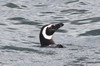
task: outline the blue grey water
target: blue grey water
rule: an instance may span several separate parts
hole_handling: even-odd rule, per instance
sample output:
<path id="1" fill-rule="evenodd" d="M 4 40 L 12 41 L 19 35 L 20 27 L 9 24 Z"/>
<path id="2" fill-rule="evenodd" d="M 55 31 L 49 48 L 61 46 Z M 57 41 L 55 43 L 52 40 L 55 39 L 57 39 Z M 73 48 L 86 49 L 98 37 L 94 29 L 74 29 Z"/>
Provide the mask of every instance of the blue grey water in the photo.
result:
<path id="1" fill-rule="evenodd" d="M 100 66 L 100 0 L 0 0 L 0 66 Z M 61 28 L 54 34 L 53 39 L 55 40 L 56 44 L 61 44 L 65 46 L 67 48 L 42 48 L 40 47 L 39 36 L 40 29 L 43 25 L 47 24 L 51 24 L 52 23 L 62 23 L 66 24 Z"/>

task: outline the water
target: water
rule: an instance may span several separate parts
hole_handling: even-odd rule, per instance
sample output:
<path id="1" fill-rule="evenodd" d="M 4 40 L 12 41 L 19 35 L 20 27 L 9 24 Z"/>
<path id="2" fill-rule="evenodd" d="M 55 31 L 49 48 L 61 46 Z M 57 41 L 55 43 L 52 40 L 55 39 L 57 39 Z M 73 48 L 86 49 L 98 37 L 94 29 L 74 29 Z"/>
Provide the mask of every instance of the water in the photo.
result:
<path id="1" fill-rule="evenodd" d="M 0 0 L 0 66 L 100 66 L 100 1 L 98 0 Z M 61 22 L 65 24 L 65 25 L 54 34 L 53 39 L 55 39 L 55 42 L 59 44 L 59 43 L 65 46 L 67 48 L 40 48 L 40 44 L 38 36 L 40 31 L 40 29 L 43 25 L 53 23 L 59 23 Z"/>

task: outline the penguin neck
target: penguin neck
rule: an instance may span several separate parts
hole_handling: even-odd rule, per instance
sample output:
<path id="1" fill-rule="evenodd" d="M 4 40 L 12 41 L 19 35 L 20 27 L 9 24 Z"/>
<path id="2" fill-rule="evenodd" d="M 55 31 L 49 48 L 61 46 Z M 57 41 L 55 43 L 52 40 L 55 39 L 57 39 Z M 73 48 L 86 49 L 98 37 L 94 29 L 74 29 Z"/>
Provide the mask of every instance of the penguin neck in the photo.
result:
<path id="1" fill-rule="evenodd" d="M 41 33 L 40 36 L 40 42 L 42 47 L 48 46 L 56 43 L 54 41 L 51 37 L 51 39 L 45 39 Z"/>

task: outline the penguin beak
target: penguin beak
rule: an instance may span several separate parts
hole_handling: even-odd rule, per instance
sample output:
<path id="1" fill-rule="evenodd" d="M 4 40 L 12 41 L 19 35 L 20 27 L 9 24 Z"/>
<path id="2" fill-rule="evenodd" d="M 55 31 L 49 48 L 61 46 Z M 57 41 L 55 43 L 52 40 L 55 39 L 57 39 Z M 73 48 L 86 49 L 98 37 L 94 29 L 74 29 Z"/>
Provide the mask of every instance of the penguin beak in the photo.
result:
<path id="1" fill-rule="evenodd" d="M 55 32 L 57 30 L 61 27 L 65 25 L 62 23 L 58 23 L 60 24 L 56 24 L 51 26 L 53 32 L 54 31 Z"/>
<path id="2" fill-rule="evenodd" d="M 57 23 L 59 24 L 51 25 L 51 26 L 47 28 L 46 34 L 49 35 L 53 35 L 53 33 L 59 29 L 61 27 L 65 25 L 62 23 Z"/>

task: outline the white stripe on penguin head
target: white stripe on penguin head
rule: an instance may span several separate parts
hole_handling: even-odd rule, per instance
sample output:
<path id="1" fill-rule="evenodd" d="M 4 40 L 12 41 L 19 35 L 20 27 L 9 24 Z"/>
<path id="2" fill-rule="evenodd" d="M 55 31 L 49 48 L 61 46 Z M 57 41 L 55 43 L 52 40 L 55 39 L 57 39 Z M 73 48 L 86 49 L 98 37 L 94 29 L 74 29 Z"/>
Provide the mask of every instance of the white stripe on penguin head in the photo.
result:
<path id="1" fill-rule="evenodd" d="M 46 30 L 47 28 L 52 26 L 52 24 L 49 25 L 46 26 L 46 28 L 45 26 L 42 32 L 43 35 L 45 39 L 51 39 L 52 37 L 52 35 L 48 35 L 46 34 Z"/>

